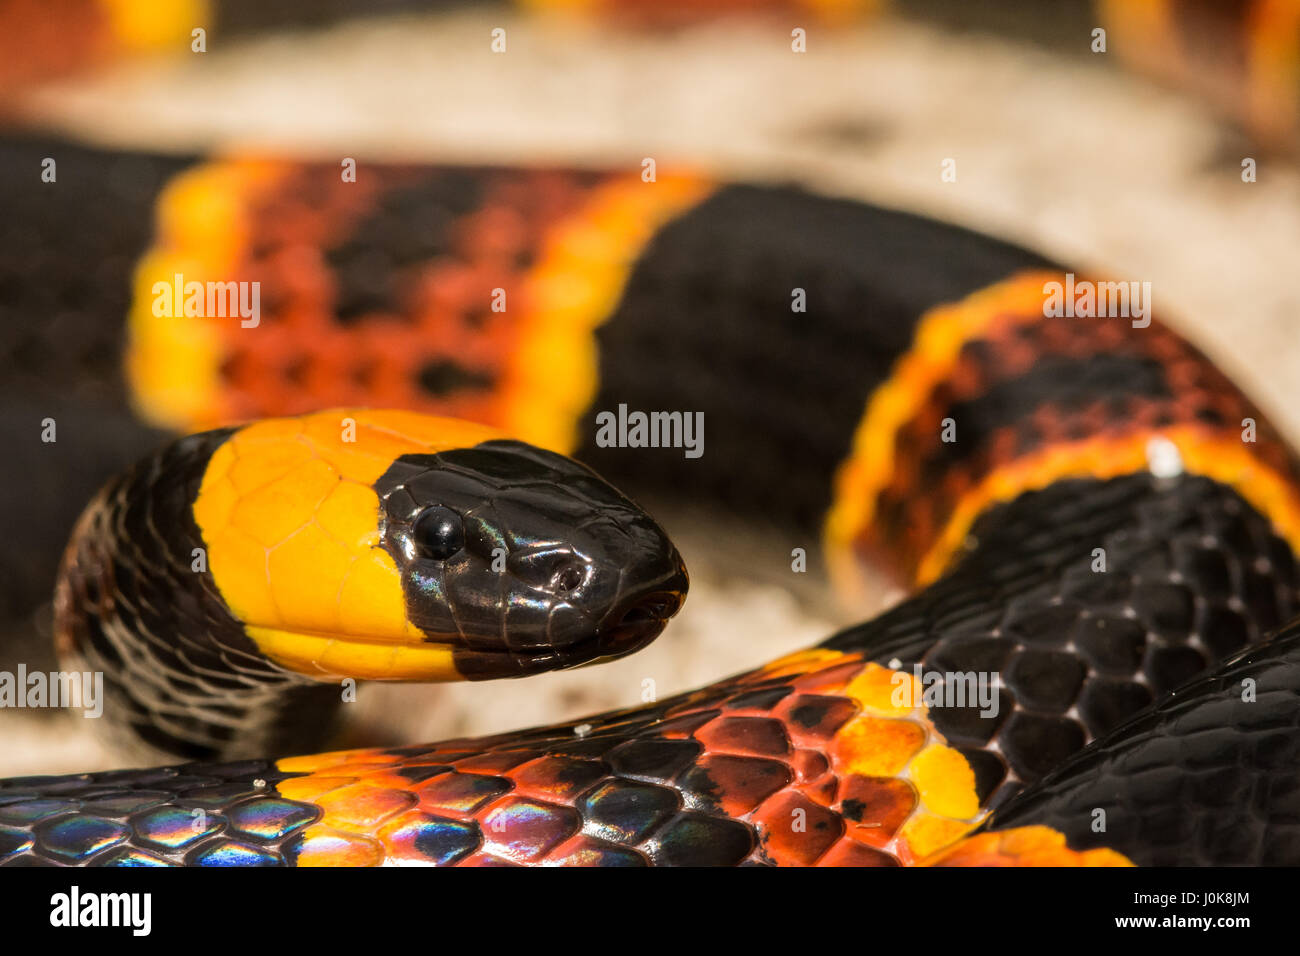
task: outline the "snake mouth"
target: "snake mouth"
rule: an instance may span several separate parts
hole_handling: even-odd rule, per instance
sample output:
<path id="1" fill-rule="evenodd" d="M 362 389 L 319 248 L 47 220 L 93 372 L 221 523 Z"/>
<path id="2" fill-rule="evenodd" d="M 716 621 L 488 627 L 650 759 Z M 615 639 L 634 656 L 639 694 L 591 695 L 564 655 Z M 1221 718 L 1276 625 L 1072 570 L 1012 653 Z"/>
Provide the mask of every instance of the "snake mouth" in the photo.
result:
<path id="1" fill-rule="evenodd" d="M 656 638 L 684 602 L 681 591 L 665 590 L 638 597 L 608 614 L 605 623 L 590 636 L 567 647 L 538 649 L 535 653 L 507 650 L 472 649 L 453 636 L 441 642 L 413 642 L 372 635 L 347 635 L 251 626 L 246 631 L 267 657 L 286 669 L 319 680 L 349 676 L 357 679 L 447 681 L 518 677 L 623 657 L 644 647 Z"/>
<path id="2" fill-rule="evenodd" d="M 245 625 L 245 631 L 266 657 L 287 670 L 318 680 L 333 680 L 342 677 L 375 680 L 422 681 L 452 681 L 520 677 L 620 658 L 639 650 L 654 640 L 683 604 L 689 581 L 685 567 L 674 554 L 670 568 L 650 577 L 651 582 L 625 594 L 599 619 L 577 607 L 577 616 L 551 629 L 549 619 L 545 632 L 515 634 L 511 641 L 503 621 L 497 621 L 489 640 L 471 638 L 463 625 L 454 632 L 430 634 L 421 639 L 414 633 L 391 635 L 325 632 L 294 628 Z"/>
<path id="3" fill-rule="evenodd" d="M 669 619 L 677 613 L 683 602 L 683 596 L 679 591 L 663 590 L 639 597 L 629 605 L 616 610 L 610 616 L 611 623 L 598 629 L 595 643 L 600 657 L 620 657 L 633 652 L 647 645 L 663 630 Z"/>
<path id="4" fill-rule="evenodd" d="M 643 596 L 607 616 L 608 621 L 589 636 L 566 646 L 538 648 L 534 650 L 475 649 L 460 645 L 454 649 L 456 669 L 468 680 L 482 680 L 525 677 L 546 672 L 601 663 L 623 657 L 641 649 L 655 639 L 683 603 L 681 592 L 665 591 Z"/>
<path id="5" fill-rule="evenodd" d="M 456 667 L 468 680 L 481 680 L 530 676 L 540 673 L 601 663 L 623 657 L 641 649 L 655 639 L 684 602 L 684 591 L 667 589 L 640 595 L 616 607 L 593 633 L 567 646 L 538 648 L 533 650 L 473 649 L 459 645 L 455 651 Z"/>

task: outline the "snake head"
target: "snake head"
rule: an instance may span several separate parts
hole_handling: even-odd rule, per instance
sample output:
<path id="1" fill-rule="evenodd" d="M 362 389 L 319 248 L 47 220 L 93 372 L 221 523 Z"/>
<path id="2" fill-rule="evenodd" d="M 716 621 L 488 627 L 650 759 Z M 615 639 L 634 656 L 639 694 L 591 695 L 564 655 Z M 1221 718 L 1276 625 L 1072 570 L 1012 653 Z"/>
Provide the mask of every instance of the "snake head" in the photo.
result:
<path id="1" fill-rule="evenodd" d="M 653 641 L 682 603 L 689 582 L 682 559 L 661 528 L 635 504 L 585 466 L 563 456 L 516 441 L 491 440 L 472 447 L 399 457 L 375 485 L 381 500 L 381 543 L 398 565 L 410 621 L 431 639 L 455 646 L 457 670 L 471 679 L 521 675 L 626 655 Z"/>
<path id="2" fill-rule="evenodd" d="M 231 656 L 254 648 L 277 667 L 312 679 L 455 680 L 525 675 L 629 654 L 654 639 L 681 605 L 688 583 L 681 557 L 660 527 L 645 512 L 586 467 L 566 457 L 513 441 L 484 426 L 410 412 L 340 409 L 287 419 L 275 419 L 183 440 L 139 467 L 114 508 L 100 508 L 109 535 L 118 535 L 116 576 L 129 565 L 149 594 L 182 581 L 186 600 L 150 601 L 162 617 L 149 628 Z M 207 553 L 208 571 L 179 574 L 200 550 Z M 146 556 L 148 546 L 171 553 Z"/>
<path id="3" fill-rule="evenodd" d="M 319 744 L 330 731 L 325 706 L 339 703 L 337 689 L 305 683 L 345 679 L 440 681 L 517 676 L 626 655 L 655 638 L 683 601 L 688 582 L 682 559 L 663 531 L 646 513 L 589 469 L 565 457 L 505 439 L 486 426 L 407 411 L 337 409 L 199 433 L 171 442 L 108 483 L 83 512 L 66 551 L 55 601 L 55 631 L 62 654 L 108 676 L 112 711 L 132 734 L 146 726 L 149 747 L 186 757 L 243 756 Z"/>

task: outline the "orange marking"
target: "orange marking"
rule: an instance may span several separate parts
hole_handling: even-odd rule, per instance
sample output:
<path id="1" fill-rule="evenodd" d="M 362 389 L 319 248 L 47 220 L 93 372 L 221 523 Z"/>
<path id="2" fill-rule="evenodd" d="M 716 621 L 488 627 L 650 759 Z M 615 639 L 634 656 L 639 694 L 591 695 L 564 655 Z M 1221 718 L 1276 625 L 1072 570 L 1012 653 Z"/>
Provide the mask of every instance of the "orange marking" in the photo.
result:
<path id="1" fill-rule="evenodd" d="M 1252 5 L 1247 37 L 1248 51 L 1247 111 L 1250 123 L 1257 133 L 1275 141 L 1294 140 L 1300 116 L 1300 4 L 1293 0 L 1256 0 Z"/>
<path id="2" fill-rule="evenodd" d="M 965 469 L 950 470 L 941 487 L 916 490 L 926 507 L 896 518 L 897 501 L 919 481 L 916 454 L 903 451 L 937 428 L 944 407 L 935 398 L 947 384 L 964 381 L 968 390 L 980 386 L 978 372 L 963 361 L 963 347 L 975 341 L 998 343 L 998 375 L 1013 375 L 1032 364 L 1038 352 L 1012 334 L 1016 328 L 1044 323 L 1044 340 L 1073 355 L 1069 327 L 1044 317 L 1045 286 L 1060 281 L 1061 274 L 1043 270 L 1019 275 L 976 293 L 955 304 L 935 307 L 919 320 L 912 348 L 897 361 L 891 377 L 872 394 L 849 455 L 835 477 L 835 499 L 824 524 L 828 564 L 835 582 L 851 594 L 859 579 L 861 554 L 875 548 L 902 549 L 913 584 L 924 585 L 938 578 L 961 547 L 976 519 L 992 505 L 1070 477 L 1110 478 L 1148 470 L 1147 443 L 1154 438 L 1170 441 L 1178 450 L 1185 470 L 1230 485 L 1277 527 L 1279 533 L 1300 554 L 1300 493 L 1284 447 L 1263 432 L 1256 443 L 1242 442 L 1235 419 L 1258 414 L 1199 354 L 1170 331 L 1154 326 L 1147 332 L 1106 320 L 1095 325 L 1099 347 L 1128 348 L 1162 363 L 1173 395 L 1167 402 L 1139 406 L 1130 422 L 1112 422 L 1108 434 L 1074 440 L 1072 434 L 1094 432 L 1106 425 L 1108 413 L 1100 404 L 1064 417 L 1046 404 L 1028 416 L 1042 439 L 1042 448 L 1013 461 L 1015 436 L 1008 429 L 990 436 L 988 446 L 973 453 Z M 1202 408 L 1217 412 L 1229 424 L 1211 427 L 1196 420 Z M 875 528 L 880 509 L 888 505 L 882 529 Z M 904 523 L 906 540 L 892 537 Z"/>
<path id="3" fill-rule="evenodd" d="M 895 671 L 884 668 L 867 668 L 846 687 L 844 693 L 859 702 L 866 710 L 891 717 L 904 716 L 912 711 L 915 702 L 922 699 L 921 688 L 914 675 L 901 671 Z"/>
<path id="4" fill-rule="evenodd" d="M 658 25 L 687 23 L 739 13 L 760 14 L 810 12 L 818 22 L 833 25 L 847 24 L 879 14 L 888 6 L 889 0 L 772 0 L 653 0 L 519 0 L 523 6 L 541 13 L 609 18 L 633 23 Z"/>
<path id="5" fill-rule="evenodd" d="M 374 839 L 352 833 L 337 830 L 317 824 L 310 827 L 305 831 L 297 859 L 297 865 L 303 867 L 360 867 L 382 865 L 387 853 L 382 843 Z"/>
<path id="6" fill-rule="evenodd" d="M 855 837 L 874 847 L 884 847 L 893 840 L 919 803 L 916 789 L 909 781 L 893 777 L 865 777 L 853 775 L 848 777 L 841 783 L 839 797 L 841 804 L 853 801 L 861 807 L 861 823 L 846 819 Z"/>
<path id="7" fill-rule="evenodd" d="M 278 792 L 287 799 L 314 802 L 322 795 L 355 782 L 357 777 L 328 777 L 307 776 L 288 778 L 279 782 L 276 786 Z"/>
<path id="8" fill-rule="evenodd" d="M 993 503 L 1011 500 L 1023 492 L 1043 488 L 1060 479 L 1083 476 L 1104 479 L 1148 470 L 1148 443 L 1153 439 L 1166 439 L 1178 449 L 1186 472 L 1202 475 L 1232 487 L 1259 512 L 1271 520 L 1277 530 L 1296 553 L 1300 553 L 1300 493 L 1289 478 L 1263 463 L 1248 444 L 1200 426 L 1186 425 L 1097 438 L 1051 446 L 1040 453 L 1016 460 L 988 475 L 961 500 L 918 569 L 917 580 L 922 586 L 938 578 L 965 540 L 974 521 Z"/>
<path id="9" fill-rule="evenodd" d="M 181 432 L 219 425 L 223 417 L 219 372 L 224 353 L 219 322 L 239 324 L 239 317 L 218 320 L 172 315 L 168 309 L 159 307 L 159 290 L 180 274 L 185 282 L 224 282 L 234 279 L 243 248 L 250 238 L 249 208 L 254 198 L 280 182 L 289 170 L 287 164 L 253 160 L 216 161 L 181 173 L 164 189 L 157 201 L 156 241 L 136 266 L 132 304 L 128 316 L 127 377 L 136 410 L 146 421 Z"/>
<path id="10" fill-rule="evenodd" d="M 148 52 L 168 52 L 173 54 L 190 51 L 191 31 L 197 27 L 211 27 L 212 13 L 208 0 L 98 0 L 107 15 L 111 32 L 121 49 L 127 53 Z"/>
<path id="11" fill-rule="evenodd" d="M 898 432 L 915 417 L 935 387 L 953 374 L 964 344 L 988 334 L 993 327 L 1002 323 L 1023 324 L 1043 320 L 1044 284 L 1060 280 L 1060 273 L 1037 271 L 1020 275 L 981 290 L 961 302 L 932 308 L 918 323 L 912 348 L 898 360 L 890 378 L 871 395 L 863 418 L 855 432 L 849 457 L 841 464 L 834 481 L 834 502 L 826 517 L 824 533 L 829 569 L 836 584 L 851 593 L 857 574 L 853 543 L 872 522 L 877 499 L 896 469 L 895 443 Z"/>
<path id="12" fill-rule="evenodd" d="M 315 801 L 324 811 L 323 824 L 349 830 L 373 827 L 406 810 L 413 808 L 417 802 L 417 796 L 409 791 L 373 787 L 361 782 L 324 794 Z"/>
<path id="13" fill-rule="evenodd" d="M 917 786 L 923 806 L 936 814 L 961 819 L 970 819 L 979 812 L 979 803 L 976 796 L 974 773 L 964 757 L 958 752 L 946 746 L 938 745 L 928 748 L 914 759 L 910 768 L 911 776 Z"/>
<path id="14" fill-rule="evenodd" d="M 893 780 L 907 789 L 892 791 L 892 798 L 875 804 L 876 814 L 864 814 L 859 828 L 865 835 L 875 828 L 861 824 L 888 823 L 889 831 L 861 837 L 897 856 L 902 863 L 911 863 L 951 843 L 978 825 L 983 816 L 976 793 L 974 773 L 963 756 L 948 746 L 931 721 L 914 675 L 869 663 L 840 690 L 865 707 L 898 715 L 892 719 L 865 715 L 850 720 L 836 734 L 827 749 L 834 773 L 842 780 L 840 799 L 858 795 L 867 778 L 874 778 L 872 791 Z M 916 795 L 910 809 L 898 801 L 909 793 Z"/>
<path id="15" fill-rule="evenodd" d="M 1165 60 L 1174 56 L 1172 41 L 1174 27 L 1169 0 L 1098 0 L 1097 7 L 1102 20 L 1109 30 L 1134 45 L 1133 56 L 1137 55 L 1136 48 L 1139 44 L 1150 53 L 1159 53 Z"/>
<path id="16" fill-rule="evenodd" d="M 399 758 L 379 750 L 365 748 L 361 749 L 329 752 L 283 758 L 277 761 L 277 768 L 285 772 L 296 773 L 312 773 L 328 768 L 332 775 L 336 768 L 350 764 L 375 765 L 390 765 L 398 762 Z"/>
<path id="17" fill-rule="evenodd" d="M 137 268 L 127 364 L 134 402 L 143 417 L 166 428 L 187 431 L 270 415 L 298 414 L 331 405 L 373 404 L 411 408 L 503 426 L 519 438 L 563 451 L 573 448 L 577 419 L 595 393 L 597 370 L 594 331 L 612 312 L 636 258 L 659 226 L 708 194 L 712 186 L 689 176 L 664 176 L 650 184 L 633 175 L 610 177 L 594 186 L 566 171 L 484 171 L 483 204 L 454 223 L 447 254 L 403 269 L 395 303 L 344 326 L 335 320 L 337 288 L 325 256 L 386 191 L 419 181 L 438 172 L 392 165 L 382 185 L 372 176 L 342 186 L 335 167 L 237 159 L 215 161 L 178 176 L 158 200 L 158 237 Z M 156 292 L 180 274 L 185 282 L 259 281 L 263 311 L 257 327 L 241 328 L 240 317 L 155 315 Z M 418 372 L 436 360 L 495 381 L 491 388 L 455 388 L 436 396 L 419 386 Z M 506 312 L 489 309 L 497 288 L 506 293 Z M 535 264 L 523 269 L 519 258 L 536 250 Z"/>
<path id="18" fill-rule="evenodd" d="M 935 852 L 976 828 L 984 815 L 975 796 L 973 771 L 936 731 L 923 704 L 891 708 L 891 717 L 864 715 L 852 718 L 829 737 L 808 736 L 790 765 L 804 768 L 758 804 L 731 805 L 736 818 L 756 826 L 766 852 L 778 860 L 826 865 L 899 862 L 910 864 Z M 374 844 L 382 848 L 378 862 L 424 862 L 428 857 L 410 842 L 411 829 L 431 815 L 490 828 L 494 813 L 531 789 L 523 784 L 531 760 L 493 767 L 491 775 L 505 778 L 508 791 L 473 786 L 478 778 L 469 764 L 456 762 L 456 773 L 413 784 L 394 771 L 403 767 L 439 765 L 436 753 L 400 757 L 369 749 L 278 760 L 279 770 L 308 774 L 276 785 L 288 798 L 310 800 L 323 808 L 324 818 L 304 831 L 312 862 L 321 866 L 352 854 L 368 859 Z M 802 692 L 838 696 L 861 703 L 856 694 L 870 700 L 892 681 L 894 672 L 853 655 L 813 648 L 775 663 L 816 689 L 799 686 Z M 797 816 L 806 826 L 833 822 L 830 814 L 838 814 L 846 828 L 828 849 L 813 851 L 794 824 Z M 740 685 L 770 676 L 770 670 L 760 669 L 735 680 Z M 694 707 L 688 697 L 668 718 Z M 543 800 L 565 801 L 548 794 Z M 905 672 L 899 680 L 915 681 Z M 844 810 L 850 804 L 854 820 Z"/>
<path id="19" fill-rule="evenodd" d="M 264 420 L 239 430 L 217 449 L 208 465 L 193 511 L 208 551 L 208 566 L 225 602 L 264 654 L 288 669 L 317 678 L 459 680 L 453 657 L 454 634 L 434 643 L 408 620 L 399 571 L 393 558 L 379 545 L 379 500 L 372 486 L 398 456 L 474 445 L 500 435 L 485 426 L 402 411 L 339 409 L 296 418 Z"/>
<path id="20" fill-rule="evenodd" d="M 867 776 L 894 776 L 900 774 L 910 761 L 923 747 L 927 738 L 926 728 L 910 720 L 892 720 L 862 716 L 851 721 L 835 736 L 834 764 L 846 773 Z"/>
<path id="21" fill-rule="evenodd" d="M 975 835 L 959 842 L 922 861 L 921 866 L 965 866 L 1100 867 L 1133 866 L 1132 862 L 1118 852 L 1104 848 L 1076 852 L 1067 847 L 1064 835 L 1046 826 L 1031 826 L 1003 831 Z"/>
<path id="22" fill-rule="evenodd" d="M 527 280 L 524 298 L 529 307 L 521 326 L 519 344 L 510 357 L 501 387 L 501 411 L 494 420 L 519 439 L 561 452 L 570 452 L 578 445 L 577 422 L 595 397 L 598 383 L 598 352 L 594 333 L 615 308 L 637 257 L 659 226 L 702 200 L 713 188 L 706 181 L 686 176 L 663 176 L 653 183 L 642 182 L 638 176 L 626 176 L 599 187 L 584 208 L 552 230 Z"/>
<path id="23" fill-rule="evenodd" d="M 753 675 L 755 679 L 770 678 L 814 672 L 822 666 L 846 659 L 846 655 L 838 651 L 814 647 L 787 654 L 764 665 Z"/>

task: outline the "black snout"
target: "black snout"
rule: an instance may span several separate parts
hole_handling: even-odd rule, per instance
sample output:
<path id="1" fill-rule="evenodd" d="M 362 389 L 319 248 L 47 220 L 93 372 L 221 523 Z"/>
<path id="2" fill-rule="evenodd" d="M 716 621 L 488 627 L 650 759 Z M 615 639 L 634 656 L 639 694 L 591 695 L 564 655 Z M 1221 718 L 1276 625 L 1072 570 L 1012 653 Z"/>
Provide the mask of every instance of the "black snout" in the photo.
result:
<path id="1" fill-rule="evenodd" d="M 631 653 L 645 646 L 657 637 L 668 621 L 681 608 L 689 583 L 688 575 L 679 555 L 673 548 L 665 557 L 663 570 L 647 577 L 644 584 L 636 588 L 615 604 L 597 630 L 597 645 L 600 656 L 615 657 Z"/>

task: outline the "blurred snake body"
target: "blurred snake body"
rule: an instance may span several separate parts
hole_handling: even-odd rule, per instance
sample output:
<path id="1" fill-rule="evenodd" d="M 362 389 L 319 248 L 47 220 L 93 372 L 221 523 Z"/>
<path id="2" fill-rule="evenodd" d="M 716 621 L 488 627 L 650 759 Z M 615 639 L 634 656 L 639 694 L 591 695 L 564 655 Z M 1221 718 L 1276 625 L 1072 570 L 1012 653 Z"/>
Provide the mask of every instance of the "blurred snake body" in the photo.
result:
<path id="1" fill-rule="evenodd" d="M 1300 862 L 1300 632 L 1299 628 L 1300 463 L 1262 414 L 1203 354 L 1156 319 L 1047 315 L 1053 284 L 1128 280 L 1067 270 L 1023 249 L 933 220 L 781 185 L 728 185 L 679 169 L 629 173 L 361 163 L 352 182 L 333 163 L 232 156 L 187 159 L 103 151 L 32 137 L 0 141 L 0 198 L 16 215 L 0 238 L 4 320 L 31 323 L 57 294 L 61 341 L 94 336 L 118 314 L 126 366 L 35 362 L 14 374 L 33 395 L 86 395 L 104 431 L 96 493 L 76 523 L 58 575 L 54 632 L 65 660 L 106 675 L 106 718 L 156 763 L 164 753 L 187 761 L 158 768 L 0 781 L 0 865 L 1120 865 Z M 910 585 L 911 595 L 879 616 L 747 673 L 642 706 L 495 737 L 279 757 L 326 743 L 343 681 L 508 678 L 627 654 L 651 640 L 683 602 L 687 572 L 663 529 L 617 487 L 727 510 L 764 527 L 776 555 L 803 548 L 850 594 L 864 566 Z M 622 409 L 703 413 L 705 451 L 596 442 L 598 414 Z M 209 284 L 258 282 L 261 310 L 248 324 L 230 307 L 211 315 Z M 32 234 L 12 223 L 74 227 L 84 246 L 28 261 Z M 997 706 L 926 693 L 971 675 L 991 677 Z M 57 156 L 57 189 L 26 174 Z M 187 309 L 187 281 L 199 282 L 204 302 Z"/>

